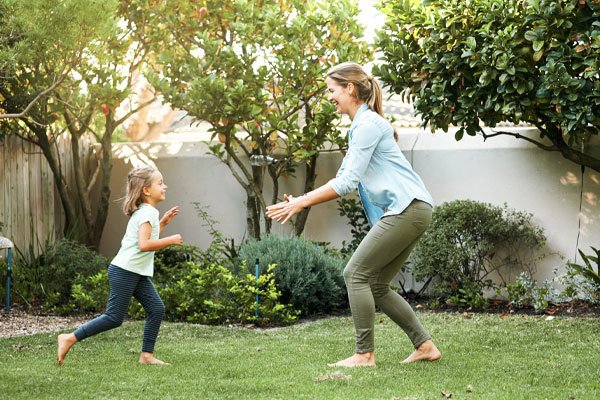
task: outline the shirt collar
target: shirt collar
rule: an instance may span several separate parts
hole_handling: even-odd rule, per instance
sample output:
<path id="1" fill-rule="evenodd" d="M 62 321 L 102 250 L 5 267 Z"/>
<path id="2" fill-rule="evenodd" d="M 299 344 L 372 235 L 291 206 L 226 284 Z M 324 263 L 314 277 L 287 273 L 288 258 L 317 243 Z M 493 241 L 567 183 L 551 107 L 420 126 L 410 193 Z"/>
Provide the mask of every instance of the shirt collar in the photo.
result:
<path id="1" fill-rule="evenodd" d="M 363 103 L 358 109 L 355 114 L 350 127 L 350 131 L 351 131 L 355 128 L 355 124 L 356 125 L 360 115 L 366 110 L 368 109 L 368 105 L 367 103 Z"/>

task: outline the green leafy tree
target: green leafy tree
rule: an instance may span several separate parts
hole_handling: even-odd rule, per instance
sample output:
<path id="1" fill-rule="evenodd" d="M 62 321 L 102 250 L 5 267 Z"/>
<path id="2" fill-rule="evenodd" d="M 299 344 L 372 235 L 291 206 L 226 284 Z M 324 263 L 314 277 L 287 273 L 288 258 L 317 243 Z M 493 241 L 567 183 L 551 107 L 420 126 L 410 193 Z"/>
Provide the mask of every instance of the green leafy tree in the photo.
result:
<path id="1" fill-rule="evenodd" d="M 451 124 L 459 127 L 455 139 L 460 140 L 465 132 L 470 135 L 482 134 L 484 138 L 500 135 L 508 135 L 530 141 L 545 150 L 559 152 L 569 160 L 600 172 L 600 159 L 585 149 L 590 135 L 597 135 L 600 128 L 600 3 L 596 0 L 448 0 L 419 2 L 410 0 L 393 0 L 382 3 L 381 9 L 387 15 L 385 27 L 378 34 L 377 44 L 383 55 L 384 63 L 374 71 L 396 93 L 404 92 L 414 97 L 414 107 L 423 118 L 423 126 L 430 124 L 432 130 L 440 128 L 446 131 Z M 491 134 L 483 132 L 479 122 L 493 128 L 501 121 L 530 123 L 539 129 L 539 138 L 525 137 L 517 133 L 500 130 Z"/>
<path id="2" fill-rule="evenodd" d="M 162 73 L 150 80 L 172 105 L 188 112 L 193 118 L 210 122 L 213 144 L 210 149 L 229 169 L 246 193 L 247 223 L 250 237 L 260 238 L 262 225 L 268 233 L 272 224 L 263 213 L 266 205 L 277 201 L 279 194 L 278 178 L 284 175 L 294 174 L 299 163 L 306 164 L 305 192 L 314 189 L 317 160 L 326 143 L 339 143 L 340 133 L 335 123 L 334 109 L 326 101 L 323 77 L 328 68 L 341 61 L 351 60 L 363 63 L 371 56 L 365 43 L 358 40 L 363 31 L 356 19 L 358 9 L 355 1 L 345 0 L 335 2 L 294 0 L 268 1 L 228 0 L 224 1 L 157 1 L 146 13 L 132 2 L 130 16 L 138 12 L 139 18 L 148 18 L 155 29 L 153 44 L 160 47 L 157 63 Z M 271 157 L 275 162 L 262 166 L 250 166 L 246 160 L 253 155 Z M 265 199 L 263 191 L 265 175 L 272 179 L 274 191 L 269 203 Z M 301 234 L 309 210 L 305 210 L 295 220 L 295 233 Z"/>
<path id="3" fill-rule="evenodd" d="M 11 11 L 0 18 L 0 111 L 5 110 L 6 118 L 0 120 L 0 130 L 17 136 L 39 147 L 50 167 L 65 215 L 65 232 L 74 233 L 77 238 L 94 247 L 98 246 L 106 220 L 110 196 L 111 144 L 116 129 L 131 115 L 147 104 L 134 105 L 122 116 L 114 111 L 130 94 L 131 81 L 142 65 L 148 54 L 148 48 L 132 25 L 119 15 L 119 3 L 115 0 L 99 3 L 92 0 L 33 0 L 25 4 L 10 0 L 0 0 L 0 9 Z M 89 174 L 80 155 L 80 138 L 91 134 L 99 144 L 95 166 Z M 73 166 L 61 165 L 55 143 L 66 131 L 69 135 Z M 75 179 L 75 188 L 69 188 L 66 179 L 67 168 L 71 168 Z M 100 179 L 99 199 L 94 200 L 96 186 Z"/>

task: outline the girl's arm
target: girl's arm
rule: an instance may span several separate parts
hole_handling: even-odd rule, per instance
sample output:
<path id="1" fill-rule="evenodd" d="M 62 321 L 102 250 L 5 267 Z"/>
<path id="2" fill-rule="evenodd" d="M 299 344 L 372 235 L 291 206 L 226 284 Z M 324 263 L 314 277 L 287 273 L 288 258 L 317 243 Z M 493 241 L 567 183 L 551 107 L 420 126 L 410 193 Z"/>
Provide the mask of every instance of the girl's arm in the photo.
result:
<path id="1" fill-rule="evenodd" d="M 151 230 L 152 228 L 150 222 L 146 222 L 139 226 L 138 241 L 138 246 L 139 250 L 143 252 L 152 251 L 156 251 L 164 248 L 170 245 L 183 245 L 183 240 L 180 234 L 173 235 L 158 239 L 152 240 L 151 237 Z"/>
<path id="2" fill-rule="evenodd" d="M 160 220 L 160 232 L 163 232 L 162 231 L 166 225 L 170 223 L 173 217 L 177 215 L 179 212 L 179 206 L 175 206 L 166 212 Z"/>

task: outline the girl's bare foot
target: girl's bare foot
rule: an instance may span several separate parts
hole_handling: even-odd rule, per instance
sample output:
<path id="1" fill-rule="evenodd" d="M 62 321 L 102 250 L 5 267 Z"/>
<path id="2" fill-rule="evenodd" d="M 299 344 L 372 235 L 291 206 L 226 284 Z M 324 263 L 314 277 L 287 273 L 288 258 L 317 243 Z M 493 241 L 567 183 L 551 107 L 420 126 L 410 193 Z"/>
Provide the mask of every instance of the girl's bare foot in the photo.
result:
<path id="1" fill-rule="evenodd" d="M 375 357 L 373 352 L 369 352 L 367 353 L 356 353 L 352 356 L 346 359 L 337 362 L 332 364 L 328 364 L 329 367 L 348 367 L 348 368 L 365 366 L 372 367 L 376 367 Z"/>
<path id="2" fill-rule="evenodd" d="M 141 364 L 163 365 L 170 365 L 170 364 L 163 361 L 154 357 L 153 353 L 147 352 L 142 352 L 141 354 L 138 362 Z"/>
<path id="3" fill-rule="evenodd" d="M 416 361 L 435 361 L 441 358 L 441 353 L 434 344 L 431 340 L 427 340 L 420 345 L 412 354 L 403 361 L 403 363 L 408 363 Z"/>
<path id="4" fill-rule="evenodd" d="M 77 339 L 73 333 L 68 334 L 62 334 L 58 335 L 57 339 L 58 347 L 58 356 L 57 358 L 59 367 L 63 364 L 65 358 L 70 349 L 77 341 Z"/>

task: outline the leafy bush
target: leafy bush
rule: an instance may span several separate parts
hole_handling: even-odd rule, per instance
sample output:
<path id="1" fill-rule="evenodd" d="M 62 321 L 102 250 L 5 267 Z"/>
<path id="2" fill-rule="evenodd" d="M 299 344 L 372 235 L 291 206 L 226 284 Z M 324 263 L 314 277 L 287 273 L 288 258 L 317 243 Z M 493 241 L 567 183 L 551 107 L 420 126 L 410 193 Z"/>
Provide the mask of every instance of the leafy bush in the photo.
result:
<path id="1" fill-rule="evenodd" d="M 17 261 L 13 271 L 14 291 L 18 298 L 31 306 L 41 305 L 46 309 L 61 313 L 70 311 L 66 306 L 70 300 L 72 284 L 78 276 L 86 278 L 97 273 L 108 266 L 108 260 L 79 242 L 68 239 L 60 239 L 52 244 L 48 245 L 44 253 L 37 257 L 32 257 L 32 262 L 26 262 L 22 254 Z"/>
<path id="2" fill-rule="evenodd" d="M 344 266 L 344 262 L 341 258 L 326 254 L 326 250 L 320 246 L 301 237 L 287 237 L 272 235 L 268 235 L 259 241 L 253 240 L 244 243 L 239 250 L 239 257 L 247 263 L 248 272 L 254 273 L 255 260 L 259 259 L 261 267 L 261 273 L 265 273 L 267 266 L 273 264 L 278 265 L 274 271 L 276 283 L 282 294 L 281 301 L 286 304 L 290 304 L 304 316 L 326 313 L 347 307 L 347 296 L 342 274 Z"/>
<path id="3" fill-rule="evenodd" d="M 345 256 L 350 256 L 356 249 L 367 234 L 370 228 L 362 205 L 354 198 L 342 198 L 338 200 L 338 211 L 341 216 L 345 216 L 349 219 L 350 231 L 352 236 L 352 240 L 350 243 L 342 242 L 341 254 Z"/>
<path id="4" fill-rule="evenodd" d="M 204 253 L 197 246 L 185 245 L 183 246 L 171 246 L 156 252 L 154 260 L 155 264 L 155 273 L 152 279 L 159 293 L 170 284 L 184 277 L 187 273 L 187 263 L 203 260 Z M 74 312 L 102 312 L 105 308 L 108 299 L 109 291 L 108 269 L 104 268 L 96 274 L 90 276 L 78 275 L 73 283 L 71 291 L 71 298 L 63 310 Z M 145 314 L 141 305 L 134 299 L 131 303 L 128 313 L 131 318 L 138 319 L 143 318 Z M 167 319 L 177 320 L 174 310 L 166 309 Z"/>
<path id="5" fill-rule="evenodd" d="M 108 268 L 106 268 L 93 275 L 86 277 L 78 275 L 74 281 L 71 288 L 71 298 L 67 307 L 70 312 L 87 312 L 98 313 L 104 310 L 109 297 L 109 291 Z"/>
<path id="6" fill-rule="evenodd" d="M 278 301 L 280 294 L 277 290 L 271 268 L 257 280 L 252 274 L 237 275 L 228 268 L 211 262 L 217 255 L 201 251 L 198 247 L 186 245 L 166 248 L 155 253 L 155 274 L 152 280 L 165 304 L 167 320 L 210 324 L 251 322 L 262 325 L 294 323 L 298 313 Z M 72 298 L 68 305 L 69 309 L 75 311 L 100 312 L 104 310 L 108 298 L 109 288 L 107 268 L 89 277 L 78 276 L 72 287 Z M 128 313 L 131 318 L 137 319 L 144 318 L 145 313 L 141 305 L 136 301 L 132 301 Z M 259 308 L 258 319 L 255 314 L 256 293 L 259 295 Z"/>
<path id="7" fill-rule="evenodd" d="M 200 265 L 188 262 L 187 268 L 188 272 L 184 278 L 165 287 L 161 292 L 167 309 L 174 311 L 180 320 L 196 323 L 212 324 L 253 322 L 261 325 L 280 324 L 289 324 L 295 322 L 298 313 L 289 306 L 282 304 L 278 301 L 280 294 L 277 289 L 272 271 L 274 267 L 270 266 L 265 273 L 260 276 L 258 282 L 252 274 L 236 276 L 229 270 L 222 266 L 214 264 Z M 256 297 L 257 293 L 259 297 L 258 306 L 258 313 L 256 316 Z"/>
<path id="8" fill-rule="evenodd" d="M 483 290 L 496 287 L 492 280 L 494 275 L 505 284 L 512 271 L 532 271 L 536 260 L 535 256 L 545 243 L 545 236 L 542 229 L 534 225 L 531 221 L 532 215 L 493 205 L 469 200 L 457 200 L 440 205 L 434 209 L 432 223 L 417 245 L 411 256 L 412 272 L 416 279 L 426 281 L 426 286 L 434 280 L 437 293 L 444 297 L 453 298 L 456 303 L 472 306 L 481 306 Z"/>

